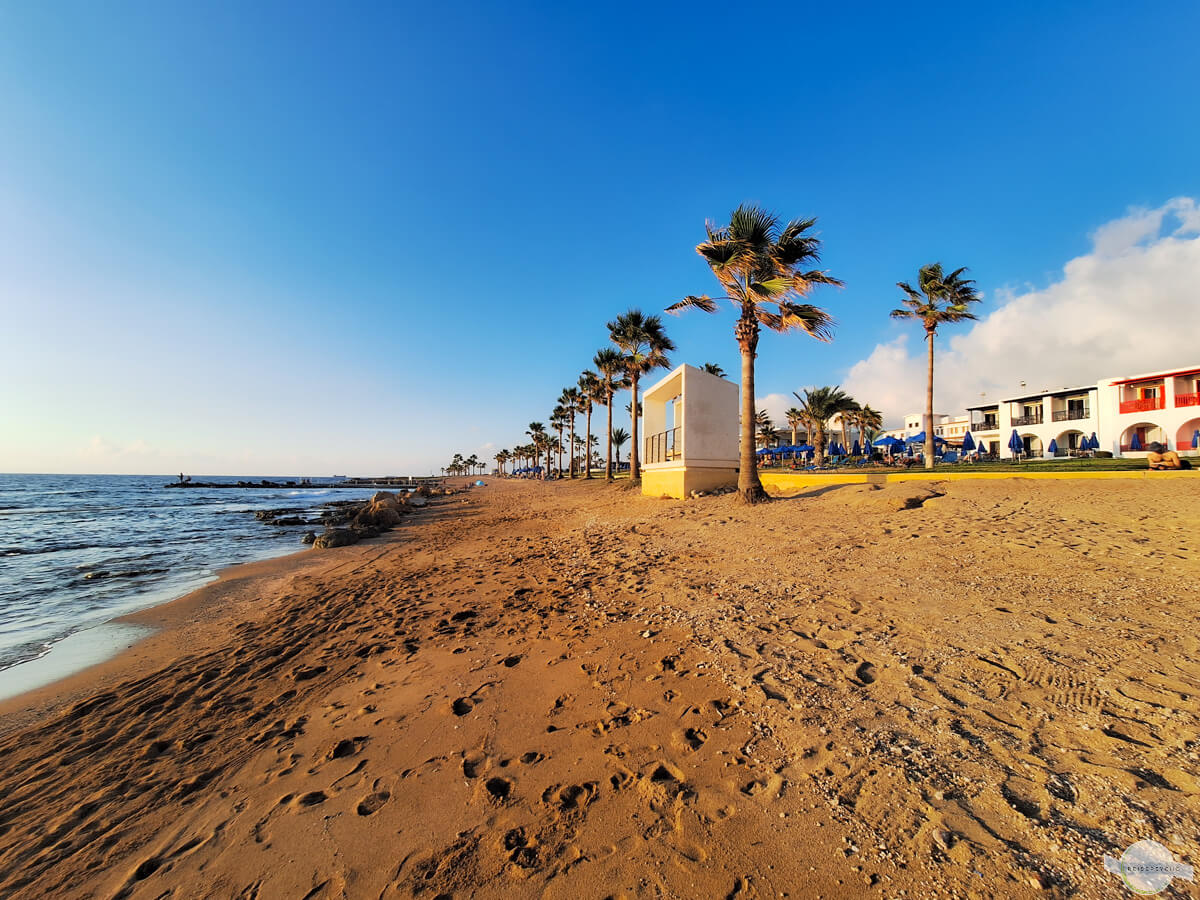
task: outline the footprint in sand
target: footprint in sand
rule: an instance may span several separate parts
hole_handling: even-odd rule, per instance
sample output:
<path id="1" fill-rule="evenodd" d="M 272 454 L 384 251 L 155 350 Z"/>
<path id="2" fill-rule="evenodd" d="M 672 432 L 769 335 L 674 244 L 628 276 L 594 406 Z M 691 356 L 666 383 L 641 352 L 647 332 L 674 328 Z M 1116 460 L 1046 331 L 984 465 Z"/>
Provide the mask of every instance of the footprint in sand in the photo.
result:
<path id="1" fill-rule="evenodd" d="M 490 767 L 490 759 L 487 754 L 480 751 L 475 751 L 465 755 L 463 761 L 463 773 L 468 778 L 475 778 L 480 776 L 485 773 Z"/>
<path id="2" fill-rule="evenodd" d="M 485 782 L 485 788 L 493 800 L 499 803 L 504 803 L 509 799 L 512 789 L 513 784 L 510 780 L 498 777 L 494 777 Z"/>
<path id="3" fill-rule="evenodd" d="M 877 677 L 875 666 L 867 660 L 858 665 L 855 671 L 855 676 L 862 684 L 867 685 L 874 683 Z"/>
<path id="4" fill-rule="evenodd" d="M 357 806 L 356 810 L 358 815 L 364 817 L 371 816 L 386 804 L 390 798 L 390 793 L 386 791 L 379 791 L 371 794 L 364 798 Z"/>
<path id="5" fill-rule="evenodd" d="M 367 736 L 357 736 L 352 738 L 339 741 L 329 752 L 327 758 L 331 760 L 347 758 L 358 753 L 369 740 Z"/>

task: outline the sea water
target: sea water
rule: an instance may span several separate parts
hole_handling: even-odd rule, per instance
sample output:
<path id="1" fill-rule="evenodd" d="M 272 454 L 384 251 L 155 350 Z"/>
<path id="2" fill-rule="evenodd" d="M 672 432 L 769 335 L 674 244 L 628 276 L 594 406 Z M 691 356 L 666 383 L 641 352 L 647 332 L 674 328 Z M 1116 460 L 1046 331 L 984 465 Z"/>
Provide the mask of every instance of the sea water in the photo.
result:
<path id="1" fill-rule="evenodd" d="M 332 488 L 332 479 L 311 479 L 316 488 L 166 488 L 170 476 L 0 475 L 0 699 L 49 682 L 98 661 L 140 638 L 145 629 L 109 622 L 116 617 L 174 599 L 214 579 L 216 570 L 233 564 L 264 559 L 303 549 L 300 536 L 321 526 L 272 526 L 255 519 L 256 510 L 297 509 L 302 518 L 316 519 L 320 507 L 334 500 L 366 500 L 372 490 Z M 195 477 L 195 481 L 259 481 L 262 477 Z M 297 480 L 277 477 L 270 481 Z"/>

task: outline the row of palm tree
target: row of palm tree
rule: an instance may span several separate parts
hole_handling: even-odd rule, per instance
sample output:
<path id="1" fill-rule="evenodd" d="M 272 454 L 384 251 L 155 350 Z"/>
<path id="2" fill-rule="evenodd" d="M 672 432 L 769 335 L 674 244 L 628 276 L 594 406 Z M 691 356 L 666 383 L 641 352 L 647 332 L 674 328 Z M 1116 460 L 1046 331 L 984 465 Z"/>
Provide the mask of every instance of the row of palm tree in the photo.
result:
<path id="1" fill-rule="evenodd" d="M 745 203 L 732 212 L 728 225 L 706 222 L 706 239 L 695 247 L 719 283 L 723 293 L 689 295 L 666 308 L 673 314 L 693 307 L 713 314 L 722 301 L 731 303 L 737 314 L 733 331 L 741 359 L 741 400 L 738 495 L 747 504 L 768 500 L 758 475 L 755 454 L 755 431 L 771 425 L 757 418 L 755 396 L 755 361 L 762 328 L 778 332 L 799 331 L 825 343 L 831 340 L 835 320 L 826 310 L 805 301 L 819 286 L 842 286 L 842 282 L 824 270 L 810 267 L 820 262 L 821 240 L 814 234 L 815 218 L 795 219 L 784 223 L 773 213 Z M 639 479 L 639 380 L 657 368 L 669 368 L 668 354 L 675 349 L 658 317 L 633 308 L 607 324 L 612 347 L 601 349 L 592 360 L 597 370 L 584 370 L 576 387 L 565 390 L 550 420 L 558 431 L 560 462 L 562 430 L 569 424 L 574 445 L 574 416 L 580 411 L 586 413 L 588 441 L 592 406 L 605 405 L 607 414 L 605 478 L 612 481 L 612 399 L 615 392 L 628 388 L 632 393 L 630 471 L 632 481 Z M 926 399 L 926 466 L 933 466 L 933 394 L 934 338 L 939 325 L 974 318 L 969 305 L 980 300 L 971 280 L 963 278 L 964 267 L 945 274 L 939 262 L 921 267 L 916 288 L 899 281 L 904 298 L 892 317 L 920 319 L 928 342 L 928 381 Z M 840 413 L 844 427 L 875 428 L 878 412 L 858 405 L 837 387 L 821 387 L 797 394 L 796 421 L 810 424 L 818 459 L 823 456 L 830 419 Z M 585 477 L 591 478 L 590 452 L 586 454 Z M 571 453 L 570 476 L 575 477 L 575 454 Z M 706 364 L 705 369 L 724 375 L 715 364 Z"/>
<path id="2" fill-rule="evenodd" d="M 442 469 L 443 474 L 458 475 L 470 474 L 473 475 L 483 471 L 487 464 L 480 461 L 475 454 L 465 458 L 459 453 L 455 453 L 449 465 Z"/>

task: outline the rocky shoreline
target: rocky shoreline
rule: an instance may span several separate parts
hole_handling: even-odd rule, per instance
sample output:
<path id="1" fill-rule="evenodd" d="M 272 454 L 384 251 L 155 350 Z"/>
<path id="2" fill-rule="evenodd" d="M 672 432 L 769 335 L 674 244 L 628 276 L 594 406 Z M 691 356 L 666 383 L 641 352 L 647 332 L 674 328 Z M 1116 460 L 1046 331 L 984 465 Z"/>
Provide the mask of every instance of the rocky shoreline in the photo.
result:
<path id="1" fill-rule="evenodd" d="M 304 517 L 306 510 L 292 507 L 261 510 L 255 513 L 255 517 L 264 524 L 279 527 L 322 525 L 323 533 L 310 530 L 302 535 L 301 542 L 317 549 L 323 549 L 352 545 L 364 539 L 376 537 L 398 525 L 403 517 L 429 505 L 431 498 L 448 496 L 460 492 L 452 488 L 422 486 L 410 492 L 396 493 L 389 491 L 377 491 L 368 501 L 333 501 L 322 507 L 319 517 L 315 519 Z"/>

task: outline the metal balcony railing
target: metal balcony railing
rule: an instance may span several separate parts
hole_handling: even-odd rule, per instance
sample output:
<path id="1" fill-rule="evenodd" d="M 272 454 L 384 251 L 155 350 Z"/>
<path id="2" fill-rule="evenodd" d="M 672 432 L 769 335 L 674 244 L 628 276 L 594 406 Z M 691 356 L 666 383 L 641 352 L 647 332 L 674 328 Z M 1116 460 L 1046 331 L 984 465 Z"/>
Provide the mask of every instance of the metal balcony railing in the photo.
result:
<path id="1" fill-rule="evenodd" d="M 1200 393 L 1184 393 L 1175 395 L 1175 407 L 1197 406 L 1200 405 Z"/>
<path id="2" fill-rule="evenodd" d="M 1086 419 L 1090 417 L 1090 410 L 1086 408 L 1080 409 L 1076 408 L 1052 412 L 1052 422 Z"/>
<path id="3" fill-rule="evenodd" d="M 667 462 L 680 458 L 682 451 L 681 428 L 677 427 L 645 438 L 645 463 L 651 463 Z"/>
<path id="4" fill-rule="evenodd" d="M 1043 416 L 1041 412 L 1035 414 L 1013 418 L 1012 423 L 1013 426 L 1022 426 L 1042 424 L 1043 420 Z"/>
<path id="5" fill-rule="evenodd" d="M 973 422 L 969 425 L 972 432 L 981 431 L 989 431 L 998 429 L 998 420 L 985 420 L 981 422 Z"/>

